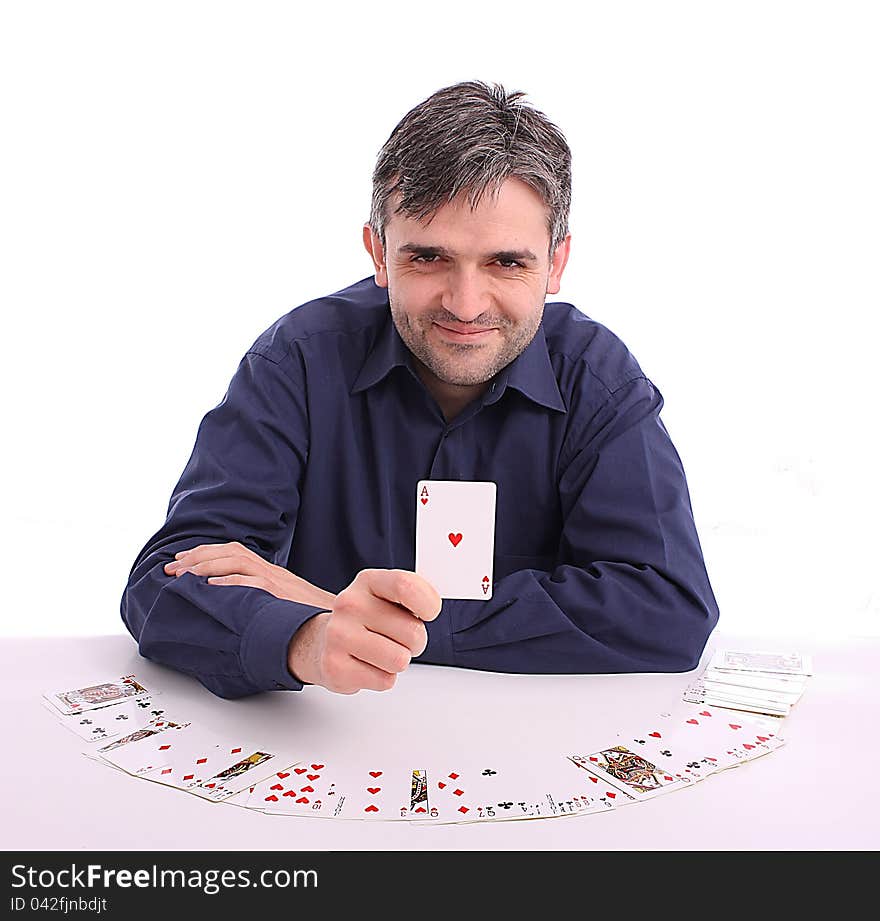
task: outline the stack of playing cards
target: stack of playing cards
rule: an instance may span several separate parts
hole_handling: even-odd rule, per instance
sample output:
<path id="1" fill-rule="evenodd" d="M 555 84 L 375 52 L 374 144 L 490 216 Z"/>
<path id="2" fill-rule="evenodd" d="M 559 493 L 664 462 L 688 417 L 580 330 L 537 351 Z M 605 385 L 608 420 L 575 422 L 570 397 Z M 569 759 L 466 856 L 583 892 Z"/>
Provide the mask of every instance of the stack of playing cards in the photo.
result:
<path id="1" fill-rule="evenodd" d="M 812 670 L 810 656 L 799 653 L 749 652 L 717 649 L 702 676 L 685 690 L 684 700 L 781 718 L 787 716 L 802 694 Z"/>
<path id="2" fill-rule="evenodd" d="M 453 823 L 552 818 L 603 812 L 681 790 L 714 774 L 772 752 L 783 744 L 774 720 L 699 703 L 680 703 L 613 736 L 564 755 L 495 756 L 451 755 L 434 763 L 337 762 L 321 757 L 303 759 L 265 739 L 219 738 L 180 719 L 171 719 L 153 702 L 156 695 L 130 674 L 112 681 L 43 695 L 46 704 L 60 722 L 90 744 L 84 755 L 108 767 L 216 802 L 226 802 L 269 815 Z M 749 680 L 773 667 L 806 668 L 802 656 L 797 663 L 789 657 L 741 659 L 743 654 L 723 653 L 713 672 L 749 667 Z"/>
<path id="3" fill-rule="evenodd" d="M 164 717 L 166 711 L 154 699 L 156 695 L 137 681 L 133 674 L 101 683 L 76 689 L 46 692 L 43 696 L 43 705 L 57 717 L 61 724 L 81 738 L 90 743 L 117 738 L 126 735 L 150 722 Z"/>

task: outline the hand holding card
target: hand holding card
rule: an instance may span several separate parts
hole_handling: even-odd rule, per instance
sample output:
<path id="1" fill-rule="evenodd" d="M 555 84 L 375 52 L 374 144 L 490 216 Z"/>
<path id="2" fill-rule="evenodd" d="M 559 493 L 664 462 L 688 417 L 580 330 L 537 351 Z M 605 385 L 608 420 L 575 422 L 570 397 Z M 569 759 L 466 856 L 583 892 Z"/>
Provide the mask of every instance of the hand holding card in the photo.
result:
<path id="1" fill-rule="evenodd" d="M 437 617 L 443 604 L 435 588 L 415 573 L 402 570 L 369 569 L 361 571 L 350 585 L 336 596 L 332 610 L 315 615 L 298 630 L 291 643 L 288 658 L 290 671 L 301 681 L 322 686 L 337 693 L 352 694 L 362 689 L 387 690 L 394 685 L 397 674 L 406 669 L 412 657 L 422 654 L 427 644 L 427 633 L 423 623 Z"/>

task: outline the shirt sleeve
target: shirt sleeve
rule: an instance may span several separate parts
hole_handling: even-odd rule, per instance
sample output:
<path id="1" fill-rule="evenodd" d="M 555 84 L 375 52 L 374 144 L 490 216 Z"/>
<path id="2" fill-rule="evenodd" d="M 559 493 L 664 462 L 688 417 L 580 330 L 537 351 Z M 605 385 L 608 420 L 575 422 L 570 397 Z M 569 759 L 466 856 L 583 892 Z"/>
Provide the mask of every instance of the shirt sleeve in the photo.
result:
<path id="1" fill-rule="evenodd" d="M 219 697 L 234 698 L 272 689 L 302 690 L 302 684 L 288 671 L 286 650 L 293 635 L 306 620 L 323 609 L 280 599 L 256 587 L 208 585 L 207 578 L 188 573 L 178 577 L 166 575 L 163 566 L 179 551 L 203 544 L 238 541 L 273 564 L 286 566 L 299 507 L 299 485 L 308 455 L 308 424 L 302 369 L 290 352 L 281 361 L 253 351 L 245 355 L 221 403 L 203 418 L 190 459 L 172 494 L 165 523 L 141 551 L 134 564 L 121 600 L 121 616 L 145 657 L 192 675 Z"/>
<path id="2" fill-rule="evenodd" d="M 496 582 L 490 602 L 444 600 L 442 615 L 428 625 L 429 643 L 421 660 L 491 671 L 545 673 L 681 672 L 696 667 L 719 614 L 703 560 L 682 463 L 660 418 L 662 395 L 642 376 L 611 393 L 606 403 L 583 424 L 583 433 L 570 435 L 560 460 L 558 487 L 564 522 L 556 564 L 551 572 L 525 568 Z"/>

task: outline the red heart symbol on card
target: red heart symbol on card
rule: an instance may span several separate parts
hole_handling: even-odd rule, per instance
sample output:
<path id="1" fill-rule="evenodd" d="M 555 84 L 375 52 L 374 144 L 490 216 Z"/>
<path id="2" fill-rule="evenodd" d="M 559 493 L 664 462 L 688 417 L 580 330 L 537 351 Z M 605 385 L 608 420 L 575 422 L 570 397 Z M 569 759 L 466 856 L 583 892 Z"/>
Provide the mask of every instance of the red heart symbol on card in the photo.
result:
<path id="1" fill-rule="evenodd" d="M 690 724 L 698 725 L 699 724 L 697 720 L 693 719 L 691 719 L 687 720 L 687 723 Z"/>
<path id="2" fill-rule="evenodd" d="M 295 802 L 299 803 L 306 804 L 309 802 L 308 798 L 304 797 L 300 797 L 295 800 Z"/>
<path id="3" fill-rule="evenodd" d="M 284 778 L 288 777 L 290 772 L 277 772 L 277 776 L 281 779 L 286 779 Z"/>
<path id="4" fill-rule="evenodd" d="M 300 774 L 304 773 L 307 769 L 308 768 L 294 768 L 294 772 L 298 774 Z"/>
<path id="5" fill-rule="evenodd" d="M 382 790 L 378 787 L 374 787 L 372 788 L 366 788 L 369 793 L 374 795 Z"/>
<path id="6" fill-rule="evenodd" d="M 383 772 L 381 771 L 371 771 L 367 773 L 369 773 L 371 777 L 377 778 L 377 777 L 381 776 Z"/>
<path id="7" fill-rule="evenodd" d="M 427 504 L 428 500 L 427 498 L 423 497 L 420 500 L 423 505 Z"/>
<path id="8" fill-rule="evenodd" d="M 612 798 L 610 799 L 616 798 L 616 794 L 612 792 L 607 792 L 607 794 L 608 798 Z"/>
<path id="9" fill-rule="evenodd" d="M 743 747 L 748 750 L 752 750 L 755 746 L 751 744 L 748 743 L 744 743 Z"/>
<path id="10" fill-rule="evenodd" d="M 768 737 L 760 736 L 761 735 L 757 736 L 758 741 L 764 742 L 768 741 Z"/>
<path id="11" fill-rule="evenodd" d="M 270 787 L 271 790 L 283 790 L 284 786 L 281 784 L 275 784 Z"/>
<path id="12" fill-rule="evenodd" d="M 282 794 L 282 795 L 286 797 L 289 796 L 296 796 L 296 791 L 292 790 L 287 790 L 286 792 Z"/>
<path id="13" fill-rule="evenodd" d="M 714 762 L 717 762 L 717 759 L 713 757 L 709 756 L 707 756 L 707 760 Z"/>
<path id="14" fill-rule="evenodd" d="M 589 760 L 595 763 L 599 762 L 597 761 L 599 760 L 595 757 L 591 756 Z"/>
<path id="15" fill-rule="evenodd" d="M 265 798 L 265 801 L 276 802 L 278 801 L 278 797 L 273 794 Z"/>
<path id="16" fill-rule="evenodd" d="M 314 792 L 314 788 L 310 785 L 306 785 L 308 786 L 302 787 L 300 792 Z"/>
<path id="17" fill-rule="evenodd" d="M 730 728 L 736 730 L 742 729 L 741 725 L 735 724 L 729 724 Z"/>
<path id="18" fill-rule="evenodd" d="M 311 768 L 316 771 L 319 771 L 324 768 L 325 764 L 313 764 L 312 763 Z"/>
<path id="19" fill-rule="evenodd" d="M 416 814 L 417 813 L 425 813 L 426 809 L 423 807 L 419 807 L 415 809 Z"/>
<path id="20" fill-rule="evenodd" d="M 447 537 L 454 547 L 458 546 L 462 539 L 462 534 L 460 533 L 455 534 L 451 533 Z"/>
<path id="21" fill-rule="evenodd" d="M 594 777 L 591 776 L 589 779 L 590 779 L 590 781 L 594 783 L 598 783 L 598 779 Z"/>
<path id="22" fill-rule="evenodd" d="M 704 716 L 708 717 L 710 717 L 713 715 L 708 711 L 703 711 L 698 714 Z"/>
<path id="23" fill-rule="evenodd" d="M 311 781 L 321 778 L 319 774 L 307 774 L 307 779 Z"/>
<path id="24" fill-rule="evenodd" d="M 370 805 L 364 809 L 365 812 L 378 812 L 378 808 L 374 805 Z"/>
<path id="25" fill-rule="evenodd" d="M 658 732 L 652 732 L 648 735 L 655 738 L 661 738 L 661 734 Z"/>
<path id="26" fill-rule="evenodd" d="M 209 783 L 211 784 L 207 784 L 204 786 L 208 789 L 213 789 L 216 785 L 216 783 Z"/>

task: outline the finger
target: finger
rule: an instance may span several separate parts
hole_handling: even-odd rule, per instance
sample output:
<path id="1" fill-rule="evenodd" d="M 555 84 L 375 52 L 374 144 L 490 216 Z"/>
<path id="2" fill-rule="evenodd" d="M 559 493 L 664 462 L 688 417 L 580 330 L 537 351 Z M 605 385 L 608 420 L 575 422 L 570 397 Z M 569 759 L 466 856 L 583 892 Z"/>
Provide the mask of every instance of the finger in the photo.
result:
<path id="1" fill-rule="evenodd" d="M 373 603 L 365 610 L 362 619 L 363 626 L 368 630 L 381 635 L 407 649 L 411 655 L 416 656 L 423 652 L 427 644 L 427 633 L 424 622 L 407 609 L 396 604 L 375 598 Z"/>
<path id="2" fill-rule="evenodd" d="M 182 562 L 186 564 L 195 563 L 214 558 L 230 556 L 244 556 L 248 551 L 240 544 L 236 542 L 223 542 L 225 543 L 204 544 L 176 553 L 174 562 L 178 563 Z"/>
<path id="3" fill-rule="evenodd" d="M 436 589 L 426 580 L 414 572 L 398 570 L 371 569 L 360 572 L 354 581 L 364 585 L 375 596 L 396 604 L 400 604 L 423 621 L 431 621 L 437 617 L 442 607 L 442 601 Z"/>
<path id="4" fill-rule="evenodd" d="M 259 563 L 247 558 L 226 556 L 216 559 L 210 559 L 200 563 L 191 564 L 186 562 L 176 570 L 175 573 L 178 577 L 187 571 L 200 576 L 219 576 L 235 574 L 254 576 L 260 575 Z"/>
<path id="5" fill-rule="evenodd" d="M 384 635 L 364 630 L 359 632 L 349 652 L 351 656 L 386 673 L 395 674 L 402 672 L 409 666 L 412 657 L 409 649 Z"/>
<path id="6" fill-rule="evenodd" d="M 336 688 L 330 687 L 341 693 L 355 693 L 361 689 L 379 691 L 385 691 L 391 689 L 396 681 L 396 674 L 387 672 L 350 655 L 345 666 L 345 677 L 336 681 Z"/>
<path id="7" fill-rule="evenodd" d="M 268 583 L 263 579 L 258 577 L 238 574 L 232 574 L 209 577 L 207 583 L 214 585 L 240 585 L 258 588 L 262 589 L 271 593 Z"/>

